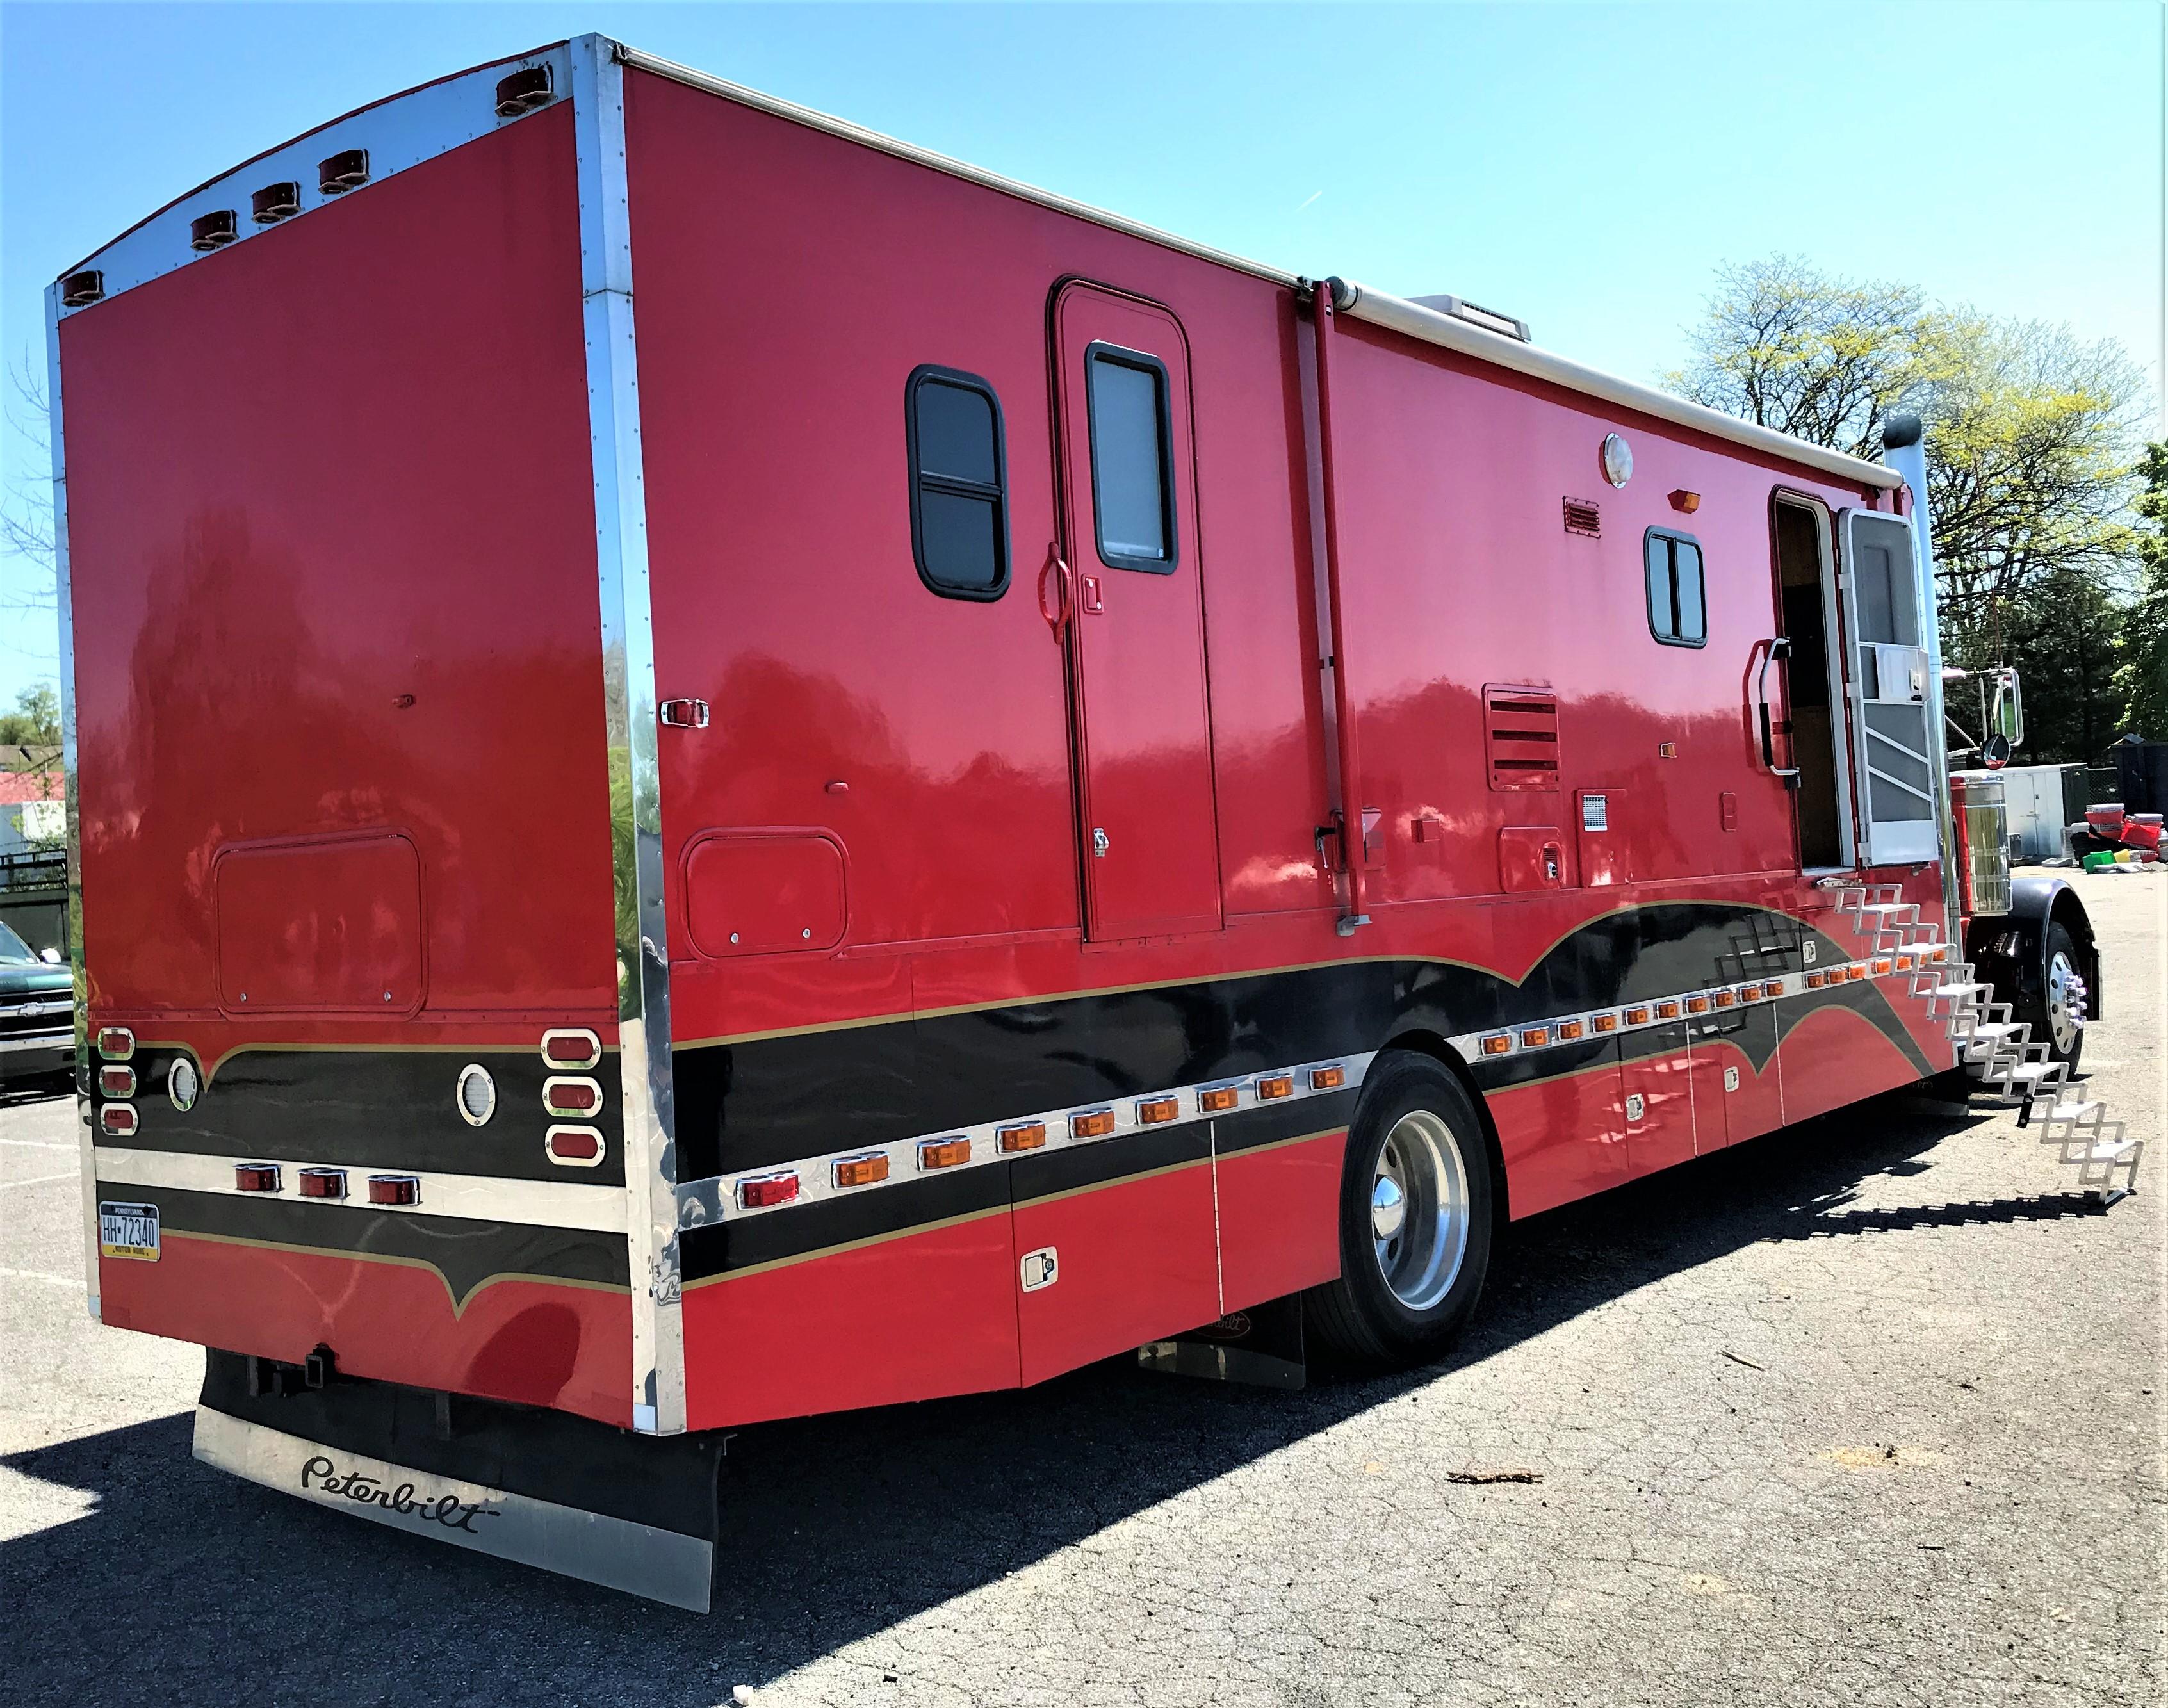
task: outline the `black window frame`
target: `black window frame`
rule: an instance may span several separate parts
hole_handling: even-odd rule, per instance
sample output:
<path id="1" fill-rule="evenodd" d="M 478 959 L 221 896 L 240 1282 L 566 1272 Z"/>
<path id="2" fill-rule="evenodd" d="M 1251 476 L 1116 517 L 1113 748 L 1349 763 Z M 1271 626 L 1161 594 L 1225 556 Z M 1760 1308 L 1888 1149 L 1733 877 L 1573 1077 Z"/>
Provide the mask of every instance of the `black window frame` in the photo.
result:
<path id="1" fill-rule="evenodd" d="M 1173 428 L 1172 374 L 1165 361 L 1151 353 L 1104 341 L 1092 341 L 1084 350 L 1088 452 L 1092 493 L 1095 547 L 1101 562 L 1108 568 L 1153 574 L 1172 576 L 1181 561 Z M 1166 552 L 1162 558 L 1111 551 L 1105 542 L 1103 518 L 1096 392 L 1098 363 L 1103 361 L 1151 373 L 1156 376 L 1160 452 L 1161 522 Z"/>
<path id="2" fill-rule="evenodd" d="M 1005 417 L 997 392 L 984 377 L 939 364 L 924 363 L 914 368 L 906 379 L 905 399 L 906 464 L 912 556 L 921 581 L 938 597 L 990 603 L 1002 597 L 1010 586 L 1012 562 L 1010 535 Z M 976 393 L 987 400 L 993 416 L 995 482 L 992 485 L 923 469 L 920 463 L 917 401 L 921 386 L 930 381 Z M 995 541 L 997 562 L 995 581 L 985 586 L 960 586 L 943 581 L 931 572 L 927 563 L 922 520 L 922 496 L 929 486 L 937 492 L 993 501 L 996 516 Z"/>
<path id="3" fill-rule="evenodd" d="M 1639 569 L 1644 586 L 1645 617 L 1651 637 L 1661 644 L 1700 650 L 1707 646 L 1708 623 L 1705 547 L 1697 536 L 1672 529 L 1651 528 L 1645 531 Z M 1671 605 L 1675 629 L 1680 611 L 1677 543 L 1692 546 L 1696 556 L 1701 618 L 1701 634 L 1692 639 L 1676 633 L 1666 634 L 1658 628 L 1651 592 L 1648 560 L 1650 542 L 1659 539 L 1667 541 L 1666 562 L 1670 581 Z"/>

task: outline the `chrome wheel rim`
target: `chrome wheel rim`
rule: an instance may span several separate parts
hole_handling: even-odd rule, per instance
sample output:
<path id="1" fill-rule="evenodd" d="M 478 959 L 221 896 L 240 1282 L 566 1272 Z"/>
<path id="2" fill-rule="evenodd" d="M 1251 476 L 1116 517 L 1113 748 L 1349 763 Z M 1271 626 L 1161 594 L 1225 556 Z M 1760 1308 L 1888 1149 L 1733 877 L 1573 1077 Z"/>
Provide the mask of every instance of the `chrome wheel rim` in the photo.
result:
<path id="1" fill-rule="evenodd" d="M 2048 1029 L 2057 1053 L 2067 1055 L 2074 1046 L 2079 1032 L 2075 1000 L 2077 994 L 2075 969 L 2065 954 L 2059 950 L 2052 957 L 2048 971 L 2047 1004 Z"/>
<path id="2" fill-rule="evenodd" d="M 1388 1135 L 1378 1157 L 1369 1198 L 1374 1252 L 1380 1275 L 1396 1300 L 1411 1310 L 1428 1310 L 1445 1297 L 1457 1279 L 1466 1253 L 1469 1215 L 1467 1172 L 1456 1138 L 1443 1119 L 1428 1110 L 1414 1110 L 1401 1117 Z"/>

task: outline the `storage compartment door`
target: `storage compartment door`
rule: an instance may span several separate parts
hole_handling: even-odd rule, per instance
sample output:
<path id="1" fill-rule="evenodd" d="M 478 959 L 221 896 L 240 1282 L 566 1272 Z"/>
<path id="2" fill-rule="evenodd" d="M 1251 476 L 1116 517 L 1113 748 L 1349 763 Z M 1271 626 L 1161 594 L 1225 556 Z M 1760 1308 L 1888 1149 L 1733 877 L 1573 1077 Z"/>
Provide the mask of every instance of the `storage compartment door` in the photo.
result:
<path id="1" fill-rule="evenodd" d="M 1876 866 L 1933 861 L 1939 849 L 1935 802 L 1927 653 L 1921 629 L 1922 605 L 1911 528 L 1902 517 L 1850 509 L 1843 513 L 1845 616 L 1848 630 L 1847 683 L 1853 713 L 1856 761 L 1868 863 Z"/>

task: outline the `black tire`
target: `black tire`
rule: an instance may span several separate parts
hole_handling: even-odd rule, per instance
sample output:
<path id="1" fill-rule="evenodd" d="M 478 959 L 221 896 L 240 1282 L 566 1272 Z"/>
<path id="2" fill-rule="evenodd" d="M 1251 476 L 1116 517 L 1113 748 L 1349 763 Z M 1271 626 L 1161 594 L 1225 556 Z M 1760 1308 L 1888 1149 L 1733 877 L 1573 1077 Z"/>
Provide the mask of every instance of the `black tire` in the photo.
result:
<path id="1" fill-rule="evenodd" d="M 2016 1017 L 2029 1023 L 2032 1039 L 2047 1046 L 2050 1058 L 2075 1071 L 2082 1052 L 2085 1034 L 2082 1026 L 2070 1024 L 2070 1010 L 2075 1006 L 2062 981 L 2066 975 L 2080 975 L 2086 963 L 2070 931 L 2060 922 L 2050 922 L 2045 933 L 2039 972 L 2035 973 L 2034 986 L 2014 1008 Z M 2078 1007 L 2075 1018 L 2083 1020 L 2083 1010 Z M 2061 1020 L 2061 1034 L 2058 1034 L 2058 1020 Z"/>
<path id="2" fill-rule="evenodd" d="M 1337 1280 L 1306 1293 L 1306 1325 L 1329 1349 L 1352 1364 L 1405 1368 L 1442 1355 L 1466 1325 L 1480 1297 L 1490 1256 L 1496 1201 L 1490 1149 L 1471 1095 L 1454 1074 L 1427 1055 L 1390 1050 L 1377 1056 L 1361 1092 L 1344 1156 L 1339 1212 L 1342 1273 Z M 1374 1221 L 1373 1196 L 1389 1140 L 1395 1144 L 1392 1163 L 1409 1180 L 1401 1204 L 1407 1244 L 1395 1238 L 1390 1260 Z M 1424 1214 L 1448 1199 L 1461 1207 L 1459 1238 L 1445 1235 L 1434 1264 L 1422 1258 L 1423 1228 L 1441 1226 L 1442 1218 Z M 1426 1200 L 1419 1181 L 1433 1162 L 1443 1164 L 1440 1186 Z M 1388 1281 L 1385 1264 L 1393 1262 L 1412 1302 Z M 1458 1244 L 1459 1256 L 1448 1272 L 1450 1248 Z M 1448 1180 L 1457 1158 L 1458 1182 Z"/>

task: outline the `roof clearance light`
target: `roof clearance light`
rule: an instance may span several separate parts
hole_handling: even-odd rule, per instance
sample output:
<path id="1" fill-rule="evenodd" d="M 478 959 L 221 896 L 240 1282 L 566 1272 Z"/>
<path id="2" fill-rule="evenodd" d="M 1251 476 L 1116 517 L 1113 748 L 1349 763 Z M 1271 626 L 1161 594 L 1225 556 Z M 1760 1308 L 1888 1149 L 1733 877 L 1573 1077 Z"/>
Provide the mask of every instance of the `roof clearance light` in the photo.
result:
<path id="1" fill-rule="evenodd" d="M 836 1187 L 845 1188 L 876 1184 L 887 1179 L 890 1173 L 890 1162 L 886 1154 L 879 1151 L 837 1159 L 832 1165 L 832 1178 Z"/>
<path id="2" fill-rule="evenodd" d="M 1177 1120 L 1180 1113 L 1179 1098 L 1171 1094 L 1139 1101 L 1136 1108 L 1136 1120 L 1142 1125 L 1164 1124 Z"/>
<path id="3" fill-rule="evenodd" d="M 736 1184 L 736 1195 L 740 1208 L 750 1210 L 773 1207 L 794 1201 L 800 1195 L 800 1182 L 795 1170 L 786 1170 L 741 1180 Z"/>
<path id="4" fill-rule="evenodd" d="M 1221 1112 L 1235 1109 L 1239 1106 L 1240 1090 L 1236 1086 L 1207 1087 L 1198 1093 L 1198 1102 L 1200 1111 L 1207 1113 Z"/>
<path id="5" fill-rule="evenodd" d="M 922 1172 L 960 1165 L 970 1161 L 972 1152 L 972 1145 L 969 1137 L 955 1136 L 943 1139 L 922 1141 L 917 1147 L 918 1165 Z"/>
<path id="6" fill-rule="evenodd" d="M 1092 1138 L 1105 1136 L 1113 1132 L 1116 1124 L 1113 1111 L 1106 1108 L 1077 1114 L 1071 1117 L 1070 1124 L 1072 1137 L 1077 1138 Z"/>
<path id="7" fill-rule="evenodd" d="M 1255 1083 L 1256 1095 L 1260 1101 L 1276 1101 L 1291 1096 L 1294 1089 L 1292 1074 L 1281 1073 L 1260 1077 Z"/>
<path id="8" fill-rule="evenodd" d="M 1043 1121 L 1013 1123 L 996 1129 L 997 1147 L 1002 1153 L 1012 1154 L 1043 1148 L 1047 1141 L 1047 1129 Z"/>
<path id="9" fill-rule="evenodd" d="M 1346 1071 L 1342 1065 L 1334 1064 L 1313 1069 L 1309 1075 L 1312 1090 L 1328 1090 L 1342 1087 L 1346 1082 Z"/>

